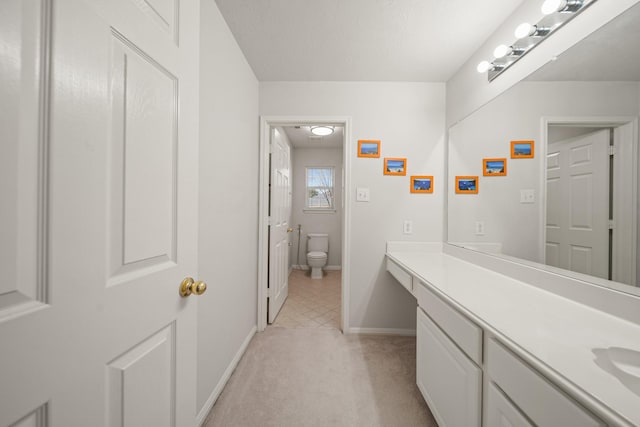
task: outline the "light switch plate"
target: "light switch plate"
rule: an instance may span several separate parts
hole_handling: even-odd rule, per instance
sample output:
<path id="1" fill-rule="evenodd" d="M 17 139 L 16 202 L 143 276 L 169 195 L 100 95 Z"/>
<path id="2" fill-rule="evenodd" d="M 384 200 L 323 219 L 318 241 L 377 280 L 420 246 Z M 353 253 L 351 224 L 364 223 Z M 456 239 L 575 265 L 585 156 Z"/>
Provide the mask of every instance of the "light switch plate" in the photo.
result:
<path id="1" fill-rule="evenodd" d="M 529 204 L 535 203 L 535 191 L 532 189 L 521 189 L 520 194 L 520 203 Z"/>
<path id="2" fill-rule="evenodd" d="M 357 188 L 356 191 L 356 201 L 363 202 L 369 202 L 370 198 L 370 195 L 369 188 Z"/>

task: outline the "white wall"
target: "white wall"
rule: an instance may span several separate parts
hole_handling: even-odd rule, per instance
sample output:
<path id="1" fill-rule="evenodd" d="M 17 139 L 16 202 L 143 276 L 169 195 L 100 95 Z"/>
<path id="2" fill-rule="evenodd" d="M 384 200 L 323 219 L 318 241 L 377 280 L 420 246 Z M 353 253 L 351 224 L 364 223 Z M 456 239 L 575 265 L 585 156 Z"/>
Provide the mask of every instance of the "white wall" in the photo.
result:
<path id="1" fill-rule="evenodd" d="M 442 241 L 442 235 L 444 180 L 444 130 L 445 86 L 441 83 L 343 82 L 260 82 L 260 114 L 272 116 L 350 116 L 352 120 L 352 140 L 350 144 L 355 153 L 358 139 L 381 139 L 381 155 L 380 159 L 354 158 L 351 165 L 353 194 L 356 187 L 369 187 L 371 192 L 371 201 L 366 203 L 349 200 L 352 217 L 349 225 L 351 233 L 350 274 L 350 327 L 358 328 L 415 329 L 415 300 L 386 272 L 384 264 L 385 244 L 387 240 Z M 383 157 L 405 157 L 409 160 L 407 177 L 383 176 Z M 434 194 L 409 194 L 409 178 L 411 174 L 434 175 Z M 412 236 L 402 234 L 402 220 L 413 220 L 414 228 Z"/>
<path id="2" fill-rule="evenodd" d="M 341 266 L 342 249 L 341 245 L 342 237 L 341 226 L 342 210 L 342 174 L 343 156 L 342 147 L 338 148 L 294 148 L 292 157 L 293 173 L 293 181 L 292 220 L 291 225 L 294 229 L 291 239 L 292 244 L 290 260 L 292 265 L 297 265 L 298 238 L 297 227 L 299 223 L 302 227 L 302 232 L 300 238 L 299 260 L 301 265 L 306 265 L 307 241 L 307 233 L 329 233 L 329 249 L 327 266 L 332 267 Z M 304 212 L 306 197 L 306 184 L 305 167 L 325 166 L 334 167 L 335 180 L 334 185 L 334 196 L 336 212 Z"/>
<path id="3" fill-rule="evenodd" d="M 510 140 L 535 140 L 536 144 L 541 143 L 541 117 L 635 116 L 639 114 L 637 82 L 521 82 L 451 128 L 449 132 L 450 143 L 449 147 L 448 240 L 454 242 L 501 242 L 504 254 L 539 262 L 538 251 L 542 234 L 540 227 L 540 174 L 545 160 L 538 144 L 535 159 L 510 159 Z M 482 159 L 488 157 L 507 157 L 507 177 L 482 177 Z M 480 175 L 479 195 L 454 194 L 455 175 Z M 520 204 L 520 189 L 535 189 L 536 204 Z M 475 221 L 483 221 L 485 225 L 485 236 L 475 236 Z"/>
<path id="4" fill-rule="evenodd" d="M 258 150 L 258 83 L 213 0 L 202 0 L 201 5 L 200 135 L 199 266 L 199 279 L 208 283 L 208 291 L 198 298 L 198 306 L 197 411 L 206 413 L 211 403 L 212 394 L 220 384 L 225 372 L 256 324 L 257 300 Z"/>
<path id="5" fill-rule="evenodd" d="M 512 32 L 522 22 L 536 23 L 541 16 L 540 9 L 541 2 L 526 1 L 492 34 L 447 83 L 446 118 L 447 127 L 451 126 L 506 90 L 555 57 L 636 3 L 640 0 L 617 0 L 615 1 L 599 1 L 595 3 L 570 22 L 552 34 L 550 38 L 539 45 L 492 82 L 488 82 L 486 73 L 481 74 L 476 71 L 477 64 L 483 60 L 491 60 L 494 48 L 500 44 L 509 44 L 516 40 Z"/>

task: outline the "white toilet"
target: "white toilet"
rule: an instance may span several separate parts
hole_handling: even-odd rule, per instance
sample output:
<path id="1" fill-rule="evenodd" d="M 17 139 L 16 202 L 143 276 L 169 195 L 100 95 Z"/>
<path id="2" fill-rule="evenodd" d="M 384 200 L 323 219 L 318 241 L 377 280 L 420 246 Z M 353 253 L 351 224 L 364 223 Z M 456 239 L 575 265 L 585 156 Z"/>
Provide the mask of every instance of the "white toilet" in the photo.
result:
<path id="1" fill-rule="evenodd" d="M 322 267 L 326 266 L 328 253 L 328 234 L 318 233 L 308 233 L 308 244 L 307 263 L 310 268 L 311 266 L 311 279 L 322 279 L 323 275 Z"/>

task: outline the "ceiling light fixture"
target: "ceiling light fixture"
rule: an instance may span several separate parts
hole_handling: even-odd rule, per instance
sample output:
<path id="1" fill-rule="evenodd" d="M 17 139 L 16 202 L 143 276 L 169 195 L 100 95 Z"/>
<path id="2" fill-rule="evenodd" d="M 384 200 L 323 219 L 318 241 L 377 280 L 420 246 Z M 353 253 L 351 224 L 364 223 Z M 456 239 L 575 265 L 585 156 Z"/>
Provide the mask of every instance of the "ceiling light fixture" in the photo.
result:
<path id="1" fill-rule="evenodd" d="M 334 128 L 335 127 L 322 125 L 323 126 L 312 126 L 310 130 L 312 134 L 319 136 L 327 136 L 333 133 L 334 132 Z"/>
<path id="2" fill-rule="evenodd" d="M 516 62 L 543 40 L 563 25 L 598 0 L 545 0 L 541 9 L 545 16 L 536 24 L 523 23 L 518 26 L 514 33 L 517 40 L 511 44 L 501 44 L 493 51 L 494 59 L 490 61 L 482 61 L 477 66 L 477 72 L 482 73 L 488 73 L 488 80 L 491 81 Z"/>

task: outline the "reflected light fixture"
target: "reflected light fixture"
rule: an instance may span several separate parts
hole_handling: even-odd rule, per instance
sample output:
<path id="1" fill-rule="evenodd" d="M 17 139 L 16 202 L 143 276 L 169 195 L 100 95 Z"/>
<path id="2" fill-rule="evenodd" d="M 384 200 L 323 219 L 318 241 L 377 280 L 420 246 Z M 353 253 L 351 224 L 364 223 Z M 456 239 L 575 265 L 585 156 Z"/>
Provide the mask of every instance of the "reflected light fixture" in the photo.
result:
<path id="1" fill-rule="evenodd" d="M 547 35 L 552 29 L 548 27 L 540 27 L 536 25 L 532 25 L 528 23 L 522 23 L 515 30 L 514 34 L 517 39 L 522 39 L 528 37 L 542 37 Z"/>
<path id="2" fill-rule="evenodd" d="M 543 40 L 563 25 L 568 22 L 597 0 L 544 0 L 541 9 L 545 16 L 536 24 L 523 23 L 518 26 L 514 33 L 516 40 L 510 44 L 500 44 L 493 52 L 494 58 L 490 61 L 482 61 L 477 66 L 477 72 L 482 73 L 488 73 L 488 80 L 491 81 L 511 66 Z"/>
<path id="3" fill-rule="evenodd" d="M 310 130 L 312 134 L 319 136 L 327 136 L 333 133 L 335 129 L 331 126 L 327 126 L 323 125 L 321 126 L 312 126 Z"/>

